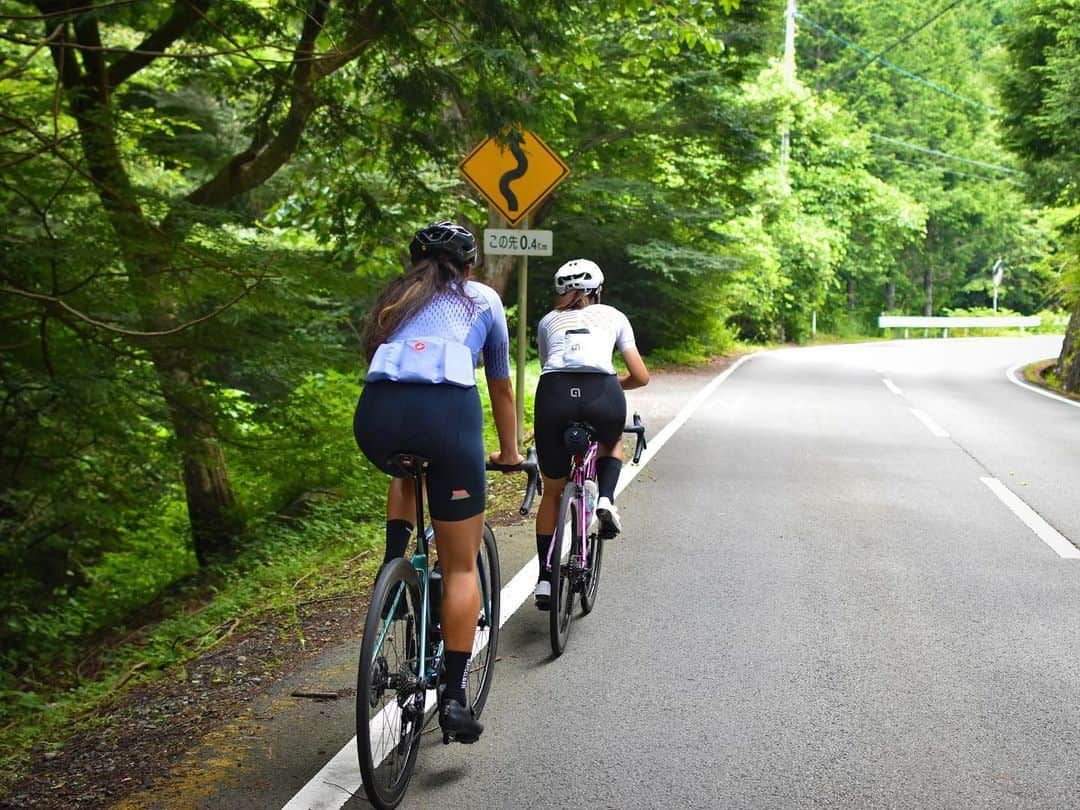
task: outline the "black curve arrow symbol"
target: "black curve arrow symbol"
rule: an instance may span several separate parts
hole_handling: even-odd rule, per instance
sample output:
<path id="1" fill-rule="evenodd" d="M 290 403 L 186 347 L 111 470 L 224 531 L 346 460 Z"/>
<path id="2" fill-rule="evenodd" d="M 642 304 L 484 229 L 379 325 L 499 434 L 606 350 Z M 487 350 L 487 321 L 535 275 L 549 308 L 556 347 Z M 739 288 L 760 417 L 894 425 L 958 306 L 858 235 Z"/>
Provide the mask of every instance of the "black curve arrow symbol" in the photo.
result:
<path id="1" fill-rule="evenodd" d="M 517 161 L 517 166 L 503 174 L 499 182 L 499 189 L 507 203 L 507 210 L 513 212 L 518 211 L 518 201 L 516 196 L 510 188 L 510 183 L 524 176 L 528 167 L 528 160 L 521 147 L 524 142 L 524 138 L 519 132 L 514 132 L 510 138 L 508 146 L 511 153 Z"/>

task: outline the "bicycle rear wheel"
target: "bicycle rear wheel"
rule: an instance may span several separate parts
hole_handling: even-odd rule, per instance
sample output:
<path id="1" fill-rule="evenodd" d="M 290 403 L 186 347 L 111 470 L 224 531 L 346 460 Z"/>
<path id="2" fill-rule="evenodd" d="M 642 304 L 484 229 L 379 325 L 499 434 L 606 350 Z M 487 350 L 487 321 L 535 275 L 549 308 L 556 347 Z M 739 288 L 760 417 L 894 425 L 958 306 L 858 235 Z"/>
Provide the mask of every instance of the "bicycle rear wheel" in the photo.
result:
<path id="1" fill-rule="evenodd" d="M 575 593 L 569 564 L 562 559 L 567 550 L 573 548 L 579 532 L 579 508 L 577 486 L 569 482 L 564 489 L 560 504 L 558 520 L 553 538 L 550 607 L 549 611 L 551 648 L 556 658 L 563 653 L 569 634 Z"/>
<path id="2" fill-rule="evenodd" d="M 495 667 L 501 615 L 501 573 L 495 536 L 489 525 L 485 523 L 482 542 L 477 561 L 481 593 L 481 606 L 469 669 L 467 696 L 476 716 L 480 716 L 491 688 Z"/>
<path id="3" fill-rule="evenodd" d="M 424 723 L 424 689 L 419 682 L 421 602 L 418 576 L 411 565 L 402 558 L 386 563 L 378 575 L 366 619 L 360 656 L 356 702 L 357 748 L 364 789 L 372 804 L 384 810 L 395 807 L 400 801 L 408 785 L 415 762 Z"/>
<path id="4" fill-rule="evenodd" d="M 599 585 L 604 541 L 600 538 L 598 533 L 593 533 L 589 538 L 589 564 L 584 574 L 584 579 L 581 597 L 582 615 L 588 615 L 595 607 Z"/>

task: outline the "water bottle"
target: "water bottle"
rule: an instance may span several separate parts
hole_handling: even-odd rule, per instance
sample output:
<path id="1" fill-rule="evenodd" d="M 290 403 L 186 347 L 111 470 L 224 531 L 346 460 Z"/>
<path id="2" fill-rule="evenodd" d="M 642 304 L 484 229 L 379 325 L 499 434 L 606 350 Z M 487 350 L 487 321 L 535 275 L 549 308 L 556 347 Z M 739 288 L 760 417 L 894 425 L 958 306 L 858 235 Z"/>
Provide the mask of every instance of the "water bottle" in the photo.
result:
<path id="1" fill-rule="evenodd" d="M 586 509 L 586 513 L 588 517 L 588 532 L 591 533 L 597 530 L 599 523 L 595 511 L 598 498 L 598 486 L 595 480 L 587 479 L 584 484 L 584 493 Z"/>
<path id="2" fill-rule="evenodd" d="M 432 625 L 438 625 L 441 619 L 442 576 L 437 564 L 429 575 L 428 584 L 429 612 Z"/>
<path id="3" fill-rule="evenodd" d="M 587 509 L 589 513 L 594 512 L 598 498 L 598 486 L 595 480 L 587 479 L 584 484 L 585 497 Z"/>

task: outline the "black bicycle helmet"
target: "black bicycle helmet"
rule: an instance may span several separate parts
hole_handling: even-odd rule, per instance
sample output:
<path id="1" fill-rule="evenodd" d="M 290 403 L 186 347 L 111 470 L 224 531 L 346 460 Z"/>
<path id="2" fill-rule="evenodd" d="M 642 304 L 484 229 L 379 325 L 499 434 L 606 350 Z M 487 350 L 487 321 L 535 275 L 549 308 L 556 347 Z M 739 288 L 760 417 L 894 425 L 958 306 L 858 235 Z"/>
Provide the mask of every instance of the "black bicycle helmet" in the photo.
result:
<path id="1" fill-rule="evenodd" d="M 443 254 L 447 256 L 461 269 L 468 265 L 475 263 L 477 256 L 476 238 L 467 229 L 450 221 L 435 223 L 417 231 L 410 245 L 410 256 L 414 263 L 422 259 Z"/>

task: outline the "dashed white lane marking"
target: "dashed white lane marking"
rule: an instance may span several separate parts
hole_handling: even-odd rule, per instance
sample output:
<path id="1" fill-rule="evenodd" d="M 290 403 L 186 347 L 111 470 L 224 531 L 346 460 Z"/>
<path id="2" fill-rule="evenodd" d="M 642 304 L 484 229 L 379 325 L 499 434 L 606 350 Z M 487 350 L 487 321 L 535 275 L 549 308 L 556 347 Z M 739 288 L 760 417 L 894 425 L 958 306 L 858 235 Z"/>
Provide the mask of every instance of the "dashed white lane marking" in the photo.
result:
<path id="1" fill-rule="evenodd" d="M 980 477 L 981 481 L 1044 542 L 1063 559 L 1080 559 L 1080 550 L 1048 523 L 1020 498 L 994 477 Z"/>
<path id="2" fill-rule="evenodd" d="M 914 408 L 910 408 L 911 413 L 916 416 L 933 435 L 939 437 L 948 438 L 949 434 L 946 430 L 936 423 L 930 416 L 920 409 Z"/>
<path id="3" fill-rule="evenodd" d="M 357 740 L 355 736 L 283 806 L 282 810 L 338 810 L 363 789 L 358 766 Z M 740 366 L 755 355 L 750 354 L 741 357 L 701 389 L 656 436 L 648 440 L 648 447 L 637 466 L 623 466 L 616 489 L 616 495 L 622 492 L 667 442 L 689 419 L 717 388 Z M 502 614 L 500 618 L 500 627 L 511 617 L 532 594 L 536 581 L 539 563 L 534 555 L 501 591 Z"/>
<path id="4" fill-rule="evenodd" d="M 1080 402 L 1072 400 L 1021 380 L 1017 375 L 1017 371 L 1031 363 L 1023 362 L 1010 367 L 1006 372 L 1006 376 L 1008 380 L 1019 386 L 1042 396 L 1070 406 L 1080 408 Z"/>
<path id="5" fill-rule="evenodd" d="M 895 395 L 902 396 L 903 394 L 902 390 L 889 378 L 883 378 L 883 382 L 886 387 Z"/>

